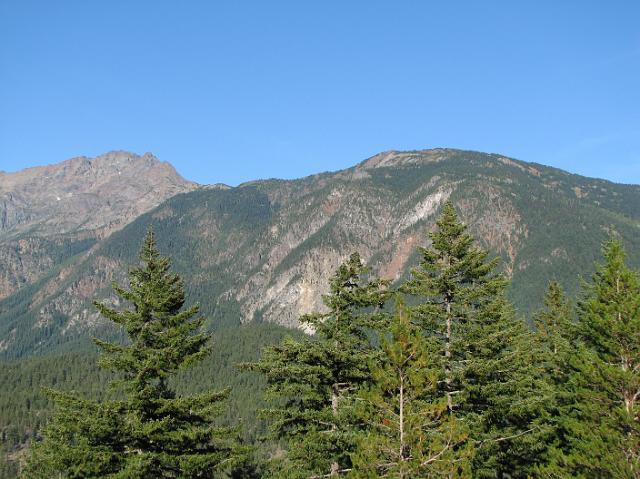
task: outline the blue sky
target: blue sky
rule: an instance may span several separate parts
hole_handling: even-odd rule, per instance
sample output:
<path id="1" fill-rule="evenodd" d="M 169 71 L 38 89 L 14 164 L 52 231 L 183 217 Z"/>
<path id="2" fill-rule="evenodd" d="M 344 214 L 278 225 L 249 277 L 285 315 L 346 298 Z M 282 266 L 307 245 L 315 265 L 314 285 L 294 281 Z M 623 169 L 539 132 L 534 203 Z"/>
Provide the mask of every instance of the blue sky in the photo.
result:
<path id="1" fill-rule="evenodd" d="M 476 1 L 460 2 L 292 1 L 108 1 L 102 2 L 5 0 L 0 2 L 0 170 L 11 171 L 81 155 L 94 156 L 112 149 L 151 152 L 172 163 L 187 178 L 204 183 L 224 182 L 230 184 L 265 177 L 289 178 L 343 168 L 383 150 L 452 147 L 500 153 L 585 174 L 640 185 L 640 1 Z"/>

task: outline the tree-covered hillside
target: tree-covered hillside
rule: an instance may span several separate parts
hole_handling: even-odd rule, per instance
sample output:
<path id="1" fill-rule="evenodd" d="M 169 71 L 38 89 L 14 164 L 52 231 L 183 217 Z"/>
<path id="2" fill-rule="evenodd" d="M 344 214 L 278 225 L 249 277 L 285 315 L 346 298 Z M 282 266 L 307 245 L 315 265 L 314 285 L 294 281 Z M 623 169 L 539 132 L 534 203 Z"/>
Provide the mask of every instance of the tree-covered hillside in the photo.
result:
<path id="1" fill-rule="evenodd" d="M 43 388 L 53 388 L 65 391 L 74 391 L 90 399 L 104 399 L 115 396 L 106 386 L 114 376 L 98 367 L 97 362 L 98 355 L 88 339 L 82 348 L 92 350 L 83 352 L 60 353 L 18 360 L 0 362 L 0 381 L 4 391 L 0 396 L 0 430 L 2 434 L 0 457 L 0 479 L 15 477 L 17 462 L 24 454 L 24 446 L 34 439 L 50 417 L 53 405 Z M 261 324 L 218 331 L 213 338 L 213 353 L 195 367 L 182 372 L 174 382 L 178 392 L 185 394 L 198 393 L 213 389 L 231 388 L 228 405 L 220 419 L 220 425 L 240 425 L 243 440 L 253 443 L 266 432 L 266 424 L 257 417 L 258 409 L 265 406 L 261 395 L 265 382 L 258 374 L 245 372 L 240 374 L 237 364 L 246 361 L 257 360 L 263 347 L 278 343 L 285 335 L 300 337 L 304 334 L 277 325 Z"/>
<path id="2" fill-rule="evenodd" d="M 89 253 L 79 254 L 52 269 L 36 283 L 26 286 L 0 302 L 0 353 L 7 358 L 77 350 L 90 333 L 109 333 L 91 305 L 95 298 L 110 297 L 110 281 L 122 279 L 149 224 L 158 232 L 160 248 L 172 257 L 177 271 L 185 277 L 187 291 L 208 318 L 207 328 L 214 329 L 256 321 L 270 322 L 297 327 L 299 315 L 322 307 L 321 299 L 332 271 L 353 251 L 357 250 L 378 275 L 396 282 L 403 280 L 417 260 L 416 247 L 428 243 L 423 231 L 431 229 L 443 202 L 450 198 L 482 245 L 503 259 L 503 270 L 512 282 L 508 293 L 519 311 L 525 315 L 542 299 L 546 282 L 555 277 L 572 297 L 579 287 L 578 277 L 590 274 L 601 241 L 614 229 L 628 249 L 631 265 L 640 265 L 640 187 L 581 177 L 541 165 L 524 163 L 497 155 L 455 150 L 429 150 L 410 152 L 391 152 L 378 155 L 348 170 L 288 181 L 278 180 L 255 181 L 235 188 L 206 188 L 175 196 L 97 244 Z"/>
<path id="3" fill-rule="evenodd" d="M 378 277 L 355 252 L 331 274 L 322 308 L 298 318 L 312 335 L 263 322 L 221 327 L 213 333 L 214 345 L 197 308 L 185 297 L 182 279 L 170 268 L 170 260 L 159 253 L 152 230 L 147 232 L 139 258 L 128 271 L 129 284 L 112 286 L 122 302 L 95 302 L 96 309 L 122 334 L 93 339 L 100 351 L 97 363 L 96 351 L 52 354 L 4 362 L 0 370 L 0 380 L 14 392 L 0 402 L 2 441 L 0 476 L 25 478 L 174 477 L 305 479 L 324 477 L 367 478 L 443 477 L 464 479 L 574 477 L 579 478 L 636 479 L 639 471 L 640 319 L 640 273 L 629 265 L 627 252 L 616 232 L 603 242 L 591 275 L 581 284 L 577 302 L 568 299 L 558 281 L 550 281 L 545 297 L 523 321 L 507 297 L 509 269 L 499 270 L 500 259 L 478 244 L 449 199 L 444 205 L 434 228 L 424 232 L 431 242 L 413 252 L 419 259 L 406 278 L 394 283 Z"/>

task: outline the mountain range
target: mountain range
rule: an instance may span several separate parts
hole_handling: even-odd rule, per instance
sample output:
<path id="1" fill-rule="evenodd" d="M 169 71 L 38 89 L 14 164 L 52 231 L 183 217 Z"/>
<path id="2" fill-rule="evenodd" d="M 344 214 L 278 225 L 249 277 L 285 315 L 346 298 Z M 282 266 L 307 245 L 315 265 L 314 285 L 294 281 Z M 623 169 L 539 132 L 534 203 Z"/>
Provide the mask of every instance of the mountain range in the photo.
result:
<path id="1" fill-rule="evenodd" d="M 173 167 L 149 154 L 141 156 L 119 150 L 94 158 L 79 157 L 55 165 L 0 174 L 0 355 L 9 358 L 88 348 L 87 337 L 94 334 L 116 334 L 101 320 L 91 302 L 96 298 L 117 302 L 111 291 L 111 281 L 123 282 L 128 268 L 134 264 L 143 235 L 152 225 L 163 253 L 172 257 L 175 269 L 185 278 L 189 302 L 198 302 L 210 329 L 266 322 L 297 328 L 299 315 L 322 308 L 321 297 L 335 268 L 353 251 L 359 251 L 376 275 L 395 281 L 402 279 L 417 262 L 417 246 L 425 246 L 442 204 L 450 199 L 482 246 L 501 258 L 503 271 L 511 281 L 510 298 L 524 319 L 540 304 L 548 279 L 558 279 L 572 296 L 579 290 L 579 276 L 588 276 L 598 255 L 600 243 L 612 233 L 621 236 L 633 265 L 640 265 L 640 186 L 616 184 L 494 154 L 448 149 L 383 152 L 342 171 L 322 173 L 295 180 L 259 180 L 232 187 L 221 185 L 198 185 L 182 178 Z"/>

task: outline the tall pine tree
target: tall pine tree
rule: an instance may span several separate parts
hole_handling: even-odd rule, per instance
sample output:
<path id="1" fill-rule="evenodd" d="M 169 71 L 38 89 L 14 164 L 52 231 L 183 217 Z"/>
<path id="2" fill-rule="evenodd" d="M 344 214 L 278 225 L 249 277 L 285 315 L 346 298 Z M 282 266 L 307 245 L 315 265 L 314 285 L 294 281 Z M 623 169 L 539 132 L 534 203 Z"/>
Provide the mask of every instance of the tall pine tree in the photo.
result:
<path id="1" fill-rule="evenodd" d="M 625 253 L 619 240 L 613 239 L 604 244 L 604 263 L 597 266 L 591 283 L 586 285 L 578 304 L 579 334 L 583 346 L 574 361 L 575 372 L 573 379 L 577 394 L 574 414 L 567 418 L 566 425 L 571 434 L 572 447 L 565 460 L 568 469 L 573 477 L 626 478 L 640 478 L 640 275 L 626 266 Z"/>
<path id="2" fill-rule="evenodd" d="M 398 302 L 391 326 L 391 337 L 387 334 L 381 336 L 382 355 L 373 367 L 373 384 L 359 393 L 357 409 L 365 424 L 365 429 L 360 435 L 357 452 L 353 456 L 353 478 L 470 478 L 470 458 L 473 451 L 463 427 L 447 411 L 447 398 L 437 394 L 439 383 L 443 377 L 440 358 L 430 353 L 428 342 L 418 327 L 410 323 L 407 309 Z"/>
<path id="3" fill-rule="evenodd" d="M 170 272 L 170 260 L 159 254 L 151 229 L 145 238 L 140 257 L 142 265 L 129 271 L 129 290 L 114 284 L 115 292 L 121 299 L 132 304 L 134 308 L 124 310 L 114 309 L 103 303 L 95 304 L 104 317 L 120 326 L 126 331 L 129 341 L 123 344 L 94 340 L 102 351 L 100 365 L 116 372 L 120 377 L 116 384 L 120 389 L 123 400 L 95 402 L 79 398 L 70 393 L 52 393 L 59 410 L 45 431 L 42 443 L 36 446 L 30 459 L 26 477 L 61 477 L 78 478 L 101 477 L 138 478 L 212 478 L 231 465 L 234 454 L 233 434 L 231 430 L 214 427 L 213 422 L 222 409 L 222 403 L 228 392 L 210 392 L 192 396 L 177 396 L 167 381 L 173 374 L 207 356 L 209 335 L 199 331 L 203 321 L 198 315 L 197 305 L 183 310 L 185 299 L 183 283 L 179 276 Z"/>
<path id="4" fill-rule="evenodd" d="M 544 308 L 535 315 L 534 320 L 537 341 L 549 360 L 547 368 L 550 375 L 561 375 L 556 381 L 563 382 L 567 381 L 562 376 L 566 368 L 563 364 L 573 348 L 572 344 L 575 339 L 576 329 L 571 317 L 571 306 L 560 284 L 556 281 L 550 281 L 544 300 Z"/>
<path id="5" fill-rule="evenodd" d="M 385 281 L 364 279 L 368 271 L 358 254 L 354 253 L 337 271 L 330 281 L 330 292 L 322 298 L 328 312 L 303 316 L 300 321 L 315 330 L 315 337 L 300 341 L 288 338 L 279 345 L 267 348 L 259 362 L 247 366 L 264 374 L 268 383 L 267 398 L 273 401 L 274 407 L 264 412 L 273 420 L 272 427 L 276 438 L 286 441 L 286 457 L 278 463 L 273 476 L 285 478 L 334 476 L 343 475 L 351 469 L 351 453 L 355 450 L 356 434 L 359 426 L 353 410 L 353 399 L 359 388 L 371 380 L 370 361 L 375 352 L 368 337 L 368 331 L 377 327 L 382 315 L 373 311 L 382 306 L 387 296 Z"/>
<path id="6" fill-rule="evenodd" d="M 546 391 L 534 353 L 532 336 L 524 322 L 516 318 L 505 296 L 507 281 L 496 270 L 498 262 L 488 260 L 488 253 L 475 245 L 473 238 L 459 220 L 453 203 L 447 202 L 431 236 L 432 247 L 420 249 L 422 260 L 402 289 L 416 298 L 412 313 L 427 336 L 433 337 L 442 360 L 444 375 L 440 392 L 446 398 L 448 413 L 467 425 L 476 451 L 473 467 L 474 477 L 526 477 L 544 449 L 545 427 L 540 423 Z"/>
<path id="7" fill-rule="evenodd" d="M 550 394 L 545 404 L 546 420 L 548 425 L 547 450 L 536 466 L 535 477 L 565 477 L 567 473 L 565 456 L 570 446 L 570 432 L 566 427 L 567 418 L 572 414 L 575 397 L 575 390 L 571 378 L 574 371 L 573 366 L 579 346 L 577 342 L 577 329 L 572 317 L 571 305 L 559 283 L 555 281 L 550 281 L 544 300 L 544 307 L 534 316 L 535 338 L 544 373 L 544 377 L 549 387 Z"/>

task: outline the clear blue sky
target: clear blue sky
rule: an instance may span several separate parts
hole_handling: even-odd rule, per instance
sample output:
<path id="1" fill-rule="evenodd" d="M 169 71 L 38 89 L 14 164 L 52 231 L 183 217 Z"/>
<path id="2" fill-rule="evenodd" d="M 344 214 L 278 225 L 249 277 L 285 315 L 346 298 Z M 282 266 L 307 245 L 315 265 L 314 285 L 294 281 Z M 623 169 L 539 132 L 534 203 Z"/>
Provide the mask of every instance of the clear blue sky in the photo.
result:
<path id="1" fill-rule="evenodd" d="M 93 156 L 115 148 L 152 153 L 173 163 L 185 177 L 204 183 L 223 182 L 230 184 L 263 177 L 294 177 L 346 167 L 382 150 L 451 147 L 494 152 L 622 182 L 640 183 L 640 4 L 637 0 L 412 2 L 398 1 L 140 1 L 0 0 L 0 170 L 11 171 L 81 155 Z"/>

